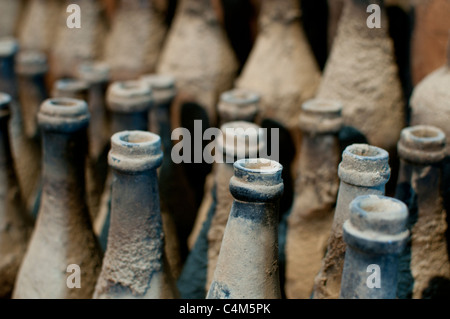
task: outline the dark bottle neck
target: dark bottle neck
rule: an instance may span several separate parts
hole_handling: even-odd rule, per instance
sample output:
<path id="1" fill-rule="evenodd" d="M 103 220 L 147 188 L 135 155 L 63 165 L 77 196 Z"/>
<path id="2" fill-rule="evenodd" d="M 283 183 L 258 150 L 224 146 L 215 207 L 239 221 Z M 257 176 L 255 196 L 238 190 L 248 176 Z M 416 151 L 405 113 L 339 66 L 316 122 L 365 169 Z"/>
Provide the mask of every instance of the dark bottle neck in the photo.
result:
<path id="1" fill-rule="evenodd" d="M 2 193 L 6 194 L 7 190 L 12 187 L 17 186 L 17 183 L 14 166 L 11 150 L 9 135 L 9 126 L 8 124 L 9 120 L 9 116 L 5 116 L 0 118 L 0 180 L 2 184 L 0 187 L 2 189 Z"/>
<path id="2" fill-rule="evenodd" d="M 12 56 L 0 57 L 0 92 L 6 93 L 10 95 L 13 99 L 17 98 L 16 77 L 14 69 L 15 59 L 15 55 L 10 55 Z"/>
<path id="3" fill-rule="evenodd" d="M 117 112 L 113 112 L 111 116 L 111 134 L 122 131 L 129 130 L 139 130 L 148 131 L 148 110 L 143 112 L 123 113 Z"/>

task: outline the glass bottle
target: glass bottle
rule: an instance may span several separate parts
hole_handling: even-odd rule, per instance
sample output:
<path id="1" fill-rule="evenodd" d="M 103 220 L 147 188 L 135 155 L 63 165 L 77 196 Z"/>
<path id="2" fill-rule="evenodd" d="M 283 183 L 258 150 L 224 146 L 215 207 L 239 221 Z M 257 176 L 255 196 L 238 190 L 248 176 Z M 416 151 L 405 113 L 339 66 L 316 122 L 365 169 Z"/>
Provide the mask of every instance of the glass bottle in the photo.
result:
<path id="1" fill-rule="evenodd" d="M 113 173 L 113 178 L 111 198 L 111 214 L 110 227 L 102 271 L 99 277 L 93 298 L 141 298 L 162 299 L 173 298 L 177 296 L 169 267 L 165 258 L 164 245 L 164 235 L 159 203 L 157 168 L 161 165 L 163 157 L 161 149 L 161 140 L 158 135 L 143 131 L 121 131 L 113 135 L 111 139 L 111 150 L 108 156 L 108 161 Z"/>
<path id="2" fill-rule="evenodd" d="M 38 117 L 43 139 L 43 188 L 39 212 L 33 233 L 17 277 L 12 298 L 19 299 L 42 298 L 55 299 L 91 298 L 97 278 L 101 268 L 102 256 L 100 247 L 93 231 L 88 209 L 85 199 L 85 158 L 87 154 L 86 131 L 89 121 L 89 114 L 86 101 L 68 98 L 55 98 L 45 100 L 41 105 Z M 80 287 L 75 288 L 72 284 L 76 285 L 78 280 Z"/>
<path id="3" fill-rule="evenodd" d="M 340 181 L 335 212 L 330 235 L 327 245 L 327 250 L 322 262 L 319 272 L 315 278 L 314 283 L 312 298 L 317 299 L 336 299 L 339 297 L 343 266 L 346 247 L 343 237 L 343 232 L 342 228 L 343 224 L 349 217 L 348 207 L 352 200 L 360 195 L 384 195 L 385 191 L 385 185 L 388 181 L 390 177 L 389 156 L 388 152 L 383 149 L 367 144 L 353 144 L 346 147 L 342 155 L 342 160 L 338 167 L 338 174 Z"/>

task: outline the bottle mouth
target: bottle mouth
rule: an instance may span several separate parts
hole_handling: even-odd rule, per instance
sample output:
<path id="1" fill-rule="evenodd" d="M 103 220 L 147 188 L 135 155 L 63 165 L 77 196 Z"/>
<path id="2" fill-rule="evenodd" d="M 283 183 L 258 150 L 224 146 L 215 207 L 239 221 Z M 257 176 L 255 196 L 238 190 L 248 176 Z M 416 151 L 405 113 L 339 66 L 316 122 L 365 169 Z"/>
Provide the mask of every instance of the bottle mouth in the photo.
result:
<path id="1" fill-rule="evenodd" d="M 167 74 L 147 74 L 142 76 L 141 75 L 140 80 L 144 82 L 152 88 L 157 89 L 171 89 L 175 88 L 175 77 L 171 75 Z"/>
<path id="2" fill-rule="evenodd" d="M 45 130 L 53 130 L 63 132 L 71 132 L 85 128 L 89 124 L 90 116 L 87 103 L 84 101 L 79 99 L 63 97 L 57 97 L 45 100 L 41 105 L 38 114 L 38 122 Z"/>
<path id="3" fill-rule="evenodd" d="M 109 85 L 106 95 L 109 108 L 113 111 L 122 112 L 147 111 L 150 109 L 153 99 L 151 87 L 142 81 L 136 80 L 131 80 L 129 81 L 117 81 Z"/>
<path id="4" fill-rule="evenodd" d="M 418 125 L 405 128 L 401 131 L 400 139 L 397 146 L 398 148 L 399 156 L 405 160 L 422 164 L 429 164 L 436 163 L 444 159 L 446 150 L 446 135 L 440 128 L 429 125 Z"/>
<path id="5" fill-rule="evenodd" d="M 118 170 L 131 173 L 134 173 L 158 167 L 161 165 L 163 155 L 161 145 L 161 140 L 159 135 L 146 131 L 136 131 L 123 131 L 115 133 L 111 138 L 111 149 L 108 156 L 108 162 L 110 166 Z"/>
<path id="6" fill-rule="evenodd" d="M 307 101 L 302 104 L 302 110 L 308 112 L 319 113 L 323 113 L 338 116 L 340 116 L 341 112 L 342 112 L 343 106 L 341 102 L 335 100 L 315 98 Z"/>
<path id="7" fill-rule="evenodd" d="M 405 231 L 408 214 L 408 208 L 403 202 L 397 199 L 381 195 L 363 195 L 355 198 L 350 205 L 350 222 L 354 228 L 360 231 L 368 231 L 388 235 L 395 235 Z"/>
<path id="8" fill-rule="evenodd" d="M 11 56 L 17 53 L 19 49 L 19 45 L 17 40 L 15 38 L 11 37 L 3 37 L 1 38 L 0 39 L 0 57 L 6 57 Z"/>
<path id="9" fill-rule="evenodd" d="M 0 92 L 0 108 L 9 107 L 9 105 L 11 102 L 11 97 L 10 95 L 6 93 Z"/>
<path id="10" fill-rule="evenodd" d="M 242 89 L 236 88 L 225 92 L 221 94 L 220 98 L 221 100 L 222 101 L 226 103 L 242 105 L 259 103 L 260 99 L 260 94 L 256 92 L 244 89 Z"/>
<path id="11" fill-rule="evenodd" d="M 89 87 L 88 83 L 82 80 L 73 78 L 63 78 L 65 79 L 60 79 L 55 81 L 54 86 L 54 95 L 57 96 L 63 96 L 67 93 L 64 92 L 78 92 L 87 91 Z"/>
<path id="12" fill-rule="evenodd" d="M 338 133 L 341 129 L 343 125 L 342 109 L 343 109 L 342 103 L 334 100 L 320 99 L 310 99 L 302 104 L 302 112 L 299 117 L 299 126 L 302 131 L 312 134 L 329 134 Z"/>
<path id="13" fill-rule="evenodd" d="M 110 75 L 110 69 L 109 65 L 105 62 L 99 61 L 94 61 L 90 62 L 84 62 L 79 65 L 78 70 L 78 74 L 79 78 L 85 81 L 93 83 L 108 82 Z"/>
<path id="14" fill-rule="evenodd" d="M 42 52 L 37 50 L 25 50 L 19 52 L 16 58 L 16 70 L 18 74 L 45 74 L 48 70 L 48 66 L 46 54 Z"/>
<path id="15" fill-rule="evenodd" d="M 389 156 L 388 152 L 381 148 L 372 145 L 364 144 L 353 144 L 346 147 L 342 155 L 342 160 L 339 166 L 338 173 L 341 180 L 349 184 L 366 187 L 378 187 L 387 183 L 390 177 Z"/>
<path id="16" fill-rule="evenodd" d="M 235 169 L 244 173 L 258 174 L 265 175 L 277 175 L 281 173 L 283 166 L 279 163 L 275 161 L 269 159 L 261 158 L 251 158 L 249 159 L 243 159 L 237 160 L 234 164 Z"/>

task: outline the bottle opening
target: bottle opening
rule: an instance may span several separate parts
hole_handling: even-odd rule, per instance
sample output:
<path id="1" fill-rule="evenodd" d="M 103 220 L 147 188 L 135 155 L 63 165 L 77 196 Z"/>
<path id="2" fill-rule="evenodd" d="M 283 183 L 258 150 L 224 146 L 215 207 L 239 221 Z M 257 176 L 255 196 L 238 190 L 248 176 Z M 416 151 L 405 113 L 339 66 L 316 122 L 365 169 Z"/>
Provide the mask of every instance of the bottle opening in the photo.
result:
<path id="1" fill-rule="evenodd" d="M 242 159 L 235 162 L 235 167 L 242 170 L 247 171 L 254 173 L 269 174 L 273 174 L 278 172 L 282 170 L 282 165 L 275 161 L 263 158 L 253 158 L 249 159 Z"/>
<path id="2" fill-rule="evenodd" d="M 418 138 L 422 138 L 426 139 L 439 137 L 441 135 L 439 131 L 436 129 L 429 127 L 416 127 L 410 131 L 413 136 Z"/>
<path id="3" fill-rule="evenodd" d="M 359 202 L 359 207 L 364 211 L 370 213 L 393 213 L 402 210 L 402 208 L 400 204 L 392 200 L 385 198 L 376 197 L 374 198 L 370 197 L 366 197 Z"/>
<path id="4" fill-rule="evenodd" d="M 125 132 L 119 137 L 121 141 L 132 144 L 139 144 L 146 143 L 154 141 L 154 136 L 150 134 L 146 134 L 145 132 Z"/>
<path id="5" fill-rule="evenodd" d="M 376 148 L 372 147 L 368 145 L 353 145 L 353 147 L 350 147 L 348 150 L 350 153 L 358 156 L 367 157 L 375 157 L 381 155 L 381 152 Z"/>
<path id="6" fill-rule="evenodd" d="M 74 101 L 62 99 L 54 99 L 50 100 L 50 102 L 51 104 L 57 106 L 72 107 L 78 105 L 78 103 Z"/>

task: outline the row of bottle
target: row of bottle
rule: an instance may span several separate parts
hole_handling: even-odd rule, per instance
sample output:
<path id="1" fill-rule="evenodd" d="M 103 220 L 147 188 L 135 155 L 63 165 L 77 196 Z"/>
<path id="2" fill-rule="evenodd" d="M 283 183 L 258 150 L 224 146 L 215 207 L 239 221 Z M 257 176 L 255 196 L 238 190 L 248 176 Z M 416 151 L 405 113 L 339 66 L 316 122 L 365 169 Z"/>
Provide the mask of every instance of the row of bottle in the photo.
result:
<path id="1" fill-rule="evenodd" d="M 84 197 L 84 160 L 89 112 L 85 101 L 68 98 L 55 98 L 44 101 L 37 116 L 42 129 L 44 150 L 43 165 L 43 186 L 40 210 L 29 244 L 27 240 L 31 226 L 21 207 L 20 194 L 15 177 L 8 135 L 9 105 L 12 99 L 6 94 L 1 94 L 2 152 L 6 206 L 3 218 L 6 226 L 2 233 L 2 243 L 9 246 L 9 253 L 4 255 L 7 262 L 4 278 L 14 278 L 14 267 L 20 267 L 14 287 L 14 298 L 89 298 L 95 286 L 94 297 L 121 298 L 139 297 L 162 298 L 178 297 L 164 245 L 163 221 L 160 213 L 157 168 L 164 162 L 159 135 L 144 131 L 121 131 L 112 136 L 108 162 L 113 174 L 108 244 L 104 257 L 95 237 Z M 447 283 L 450 273 L 444 233 L 446 229 L 445 214 L 440 193 L 441 164 L 445 154 L 446 138 L 442 130 L 432 126 L 423 125 L 403 128 L 398 148 L 402 162 L 396 200 L 383 196 L 390 173 L 387 151 L 365 144 L 353 144 L 344 150 L 337 174 L 341 180 L 327 251 L 315 283 L 313 298 L 334 298 L 337 292 L 343 298 L 381 298 L 439 296 Z M 278 226 L 279 200 L 283 191 L 280 164 L 271 160 L 239 159 L 232 164 L 234 171 L 229 183 L 232 201 L 207 298 L 281 298 L 278 256 Z M 334 137 L 341 124 L 339 104 L 312 101 L 304 105 L 304 125 L 322 123 L 309 126 L 310 139 L 323 146 L 328 134 Z M 329 220 L 330 212 L 316 211 L 313 215 L 307 206 L 300 206 L 303 228 Z M 65 269 L 72 264 L 80 266 L 83 286 L 78 290 L 68 288 Z M 377 265 L 382 283 L 378 290 L 368 284 L 366 268 Z M 308 250 L 309 235 L 304 246 L 297 238 L 298 250 Z M 222 145 L 223 156 L 230 156 L 230 149 Z M 303 268 L 296 266 L 294 274 L 301 277 Z M 303 281 L 297 286 L 305 290 L 309 285 Z M 295 254 L 297 249 L 289 249 L 285 254 Z M 235 126 L 245 127 L 245 123 L 234 122 Z M 287 282 L 292 285 L 296 280 L 288 277 Z M 320 235 L 320 227 L 313 235 Z M 303 263 L 307 255 L 302 254 Z"/>

